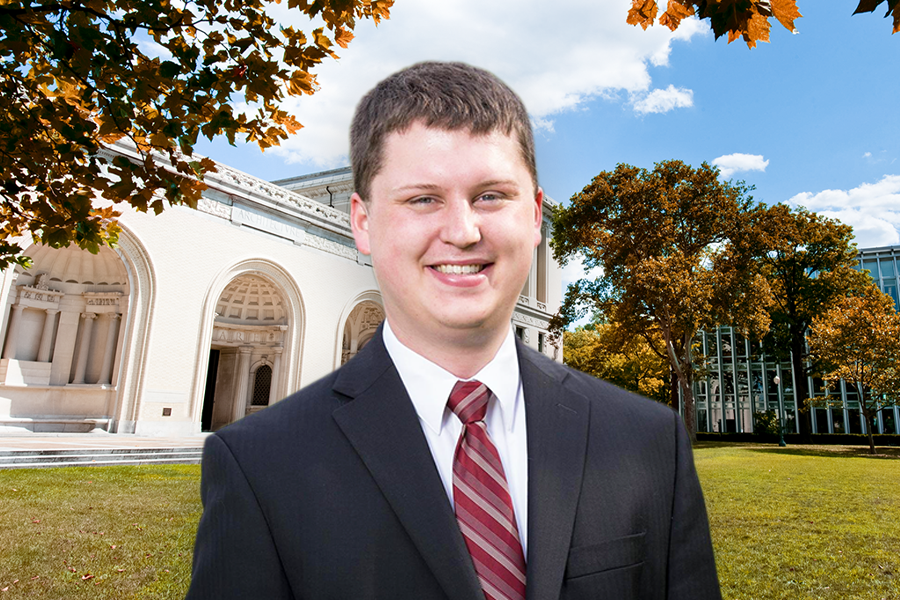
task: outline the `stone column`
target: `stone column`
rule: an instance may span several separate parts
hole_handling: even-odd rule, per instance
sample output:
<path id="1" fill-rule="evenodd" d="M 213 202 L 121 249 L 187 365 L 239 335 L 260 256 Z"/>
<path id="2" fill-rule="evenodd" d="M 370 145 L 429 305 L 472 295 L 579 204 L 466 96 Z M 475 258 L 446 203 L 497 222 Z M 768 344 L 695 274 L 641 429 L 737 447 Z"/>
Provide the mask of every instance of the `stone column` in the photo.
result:
<path id="1" fill-rule="evenodd" d="M 86 367 L 92 334 L 94 318 L 98 317 L 96 313 L 82 313 L 80 318 L 84 319 L 84 324 L 78 352 L 78 356 L 75 374 L 73 381 L 74 384 L 84 384 Z"/>
<path id="2" fill-rule="evenodd" d="M 103 384 L 108 384 L 112 382 L 110 378 L 115 357 L 117 324 L 121 315 L 117 313 L 112 312 L 108 314 L 108 327 L 106 344 L 101 371 L 99 378 L 98 383 Z"/>
<path id="3" fill-rule="evenodd" d="M 52 342 L 52 337 L 56 316 L 59 310 L 55 309 L 46 309 L 46 314 L 44 322 L 37 360 L 40 362 L 50 362 L 50 349 Z"/>
<path id="4" fill-rule="evenodd" d="M 3 355 L 4 359 L 16 359 L 18 336 L 18 331 L 23 311 L 25 307 L 21 304 L 16 304 L 13 307 L 8 326 L 6 344 Z"/>
<path id="5" fill-rule="evenodd" d="M 274 356 L 272 371 L 269 400 L 268 404 L 271 406 L 280 399 L 278 396 L 278 386 L 277 384 L 279 380 L 281 359 L 281 352 L 279 349 Z"/>
<path id="6" fill-rule="evenodd" d="M 233 402 L 233 422 L 245 416 L 248 392 L 250 368 L 250 362 L 252 347 L 247 346 L 243 346 L 239 348 L 238 374 L 238 381 Z"/>

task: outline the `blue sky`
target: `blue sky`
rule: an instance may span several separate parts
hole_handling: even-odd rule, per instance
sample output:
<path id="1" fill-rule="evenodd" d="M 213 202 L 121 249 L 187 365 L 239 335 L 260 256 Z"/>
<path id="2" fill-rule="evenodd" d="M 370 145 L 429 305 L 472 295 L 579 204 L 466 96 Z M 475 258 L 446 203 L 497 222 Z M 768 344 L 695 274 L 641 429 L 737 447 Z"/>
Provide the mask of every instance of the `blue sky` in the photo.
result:
<path id="1" fill-rule="evenodd" d="M 770 203 L 800 204 L 853 225 L 860 248 L 900 243 L 900 79 L 897 75 L 900 35 L 891 35 L 890 21 L 879 13 L 851 16 L 857 2 L 800 0 L 796 35 L 773 22 L 771 40 L 750 51 L 743 42 L 715 41 L 706 22 L 686 21 L 675 35 L 658 25 L 645 31 L 625 24 L 629 0 L 560 0 L 550 9 L 546 0 L 458 0 L 451 2 L 396 0 L 391 19 L 376 27 L 362 22 L 351 46 L 317 72 L 322 91 L 311 97 L 289 99 L 285 105 L 306 126 L 281 147 L 261 153 L 254 145 L 240 144 L 234 149 L 223 140 L 198 145 L 198 152 L 259 177 L 271 180 L 347 165 L 347 129 L 355 103 L 362 94 L 390 72 L 423 59 L 462 60 L 494 71 L 520 93 L 535 121 L 539 176 L 546 193 L 563 203 L 599 173 L 622 162 L 648 168 L 660 160 L 679 159 L 696 166 L 705 161 L 728 167 L 727 178 L 742 179 L 756 187 L 753 198 Z M 281 8 L 281 21 L 309 27 Z"/>

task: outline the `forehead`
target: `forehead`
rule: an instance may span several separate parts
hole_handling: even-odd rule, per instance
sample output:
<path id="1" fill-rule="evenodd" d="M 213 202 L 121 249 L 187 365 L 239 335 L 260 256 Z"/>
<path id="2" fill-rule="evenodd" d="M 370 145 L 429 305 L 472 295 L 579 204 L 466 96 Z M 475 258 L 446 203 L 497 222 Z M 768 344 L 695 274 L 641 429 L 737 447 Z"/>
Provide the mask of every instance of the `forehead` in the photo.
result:
<path id="1" fill-rule="evenodd" d="M 467 129 L 446 129 L 428 126 L 421 122 L 415 122 L 405 129 L 392 132 L 385 137 L 382 152 L 381 168 L 372 180 L 373 188 L 391 187 L 407 183 L 409 179 L 433 182 L 457 183 L 472 182 L 480 178 L 497 179 L 530 179 L 530 175 L 518 141 L 513 135 L 504 133 L 498 129 L 487 133 L 473 133 Z"/>

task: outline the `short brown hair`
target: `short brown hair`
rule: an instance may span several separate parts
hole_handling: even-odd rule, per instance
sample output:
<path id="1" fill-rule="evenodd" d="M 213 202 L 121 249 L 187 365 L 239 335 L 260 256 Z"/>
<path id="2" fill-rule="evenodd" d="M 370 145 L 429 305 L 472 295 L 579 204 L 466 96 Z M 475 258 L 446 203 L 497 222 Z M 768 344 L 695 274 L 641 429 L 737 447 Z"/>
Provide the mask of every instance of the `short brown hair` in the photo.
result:
<path id="1" fill-rule="evenodd" d="M 537 177 L 532 127 L 524 105 L 516 93 L 490 72 L 460 62 L 421 62 L 397 72 L 383 80 L 363 97 L 356 108 L 350 131 L 351 161 L 356 192 L 368 203 L 371 183 L 382 167 L 385 138 L 391 133 L 408 129 L 414 122 L 421 121 L 427 126 L 448 130 L 468 129 L 474 135 L 498 131 L 518 138 L 523 159 L 537 189 Z"/>

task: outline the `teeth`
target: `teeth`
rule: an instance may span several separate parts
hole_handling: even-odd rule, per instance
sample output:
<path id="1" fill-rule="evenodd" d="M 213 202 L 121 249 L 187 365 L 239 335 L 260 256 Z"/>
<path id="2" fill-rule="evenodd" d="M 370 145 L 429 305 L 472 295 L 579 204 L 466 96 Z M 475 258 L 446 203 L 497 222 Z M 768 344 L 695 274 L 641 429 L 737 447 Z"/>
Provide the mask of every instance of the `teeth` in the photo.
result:
<path id="1" fill-rule="evenodd" d="M 433 268 L 438 271 L 445 274 L 463 275 L 466 274 L 475 274 L 481 271 L 485 267 L 482 265 L 472 264 L 474 265 L 435 265 Z"/>

